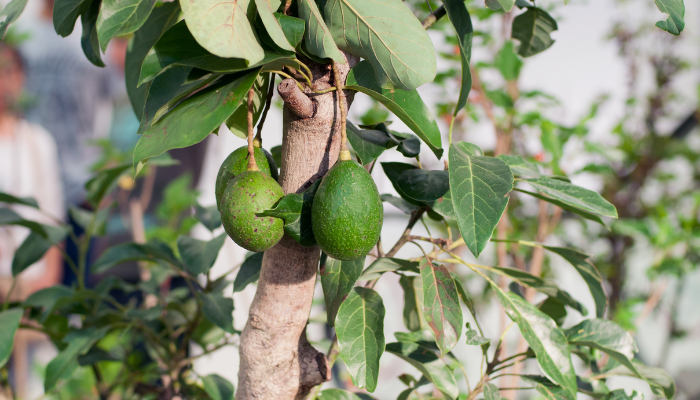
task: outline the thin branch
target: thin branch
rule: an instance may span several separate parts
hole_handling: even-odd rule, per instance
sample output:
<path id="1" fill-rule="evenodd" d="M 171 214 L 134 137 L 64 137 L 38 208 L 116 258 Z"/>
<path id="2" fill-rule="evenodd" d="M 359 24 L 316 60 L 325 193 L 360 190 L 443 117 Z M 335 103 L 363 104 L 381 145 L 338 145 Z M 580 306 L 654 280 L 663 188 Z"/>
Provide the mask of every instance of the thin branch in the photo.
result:
<path id="1" fill-rule="evenodd" d="M 446 15 L 446 11 L 444 7 L 445 6 L 440 6 L 440 7 L 431 12 L 422 22 L 422 24 L 423 28 L 427 30 L 428 29 L 444 16 Z"/>
<path id="2" fill-rule="evenodd" d="M 266 120 L 267 115 L 271 107 L 272 98 L 274 94 L 275 80 L 275 74 L 271 73 L 270 77 L 270 81 L 265 105 L 257 127 L 257 131 L 255 139 L 257 141 L 262 145 L 262 138 L 261 136 L 263 127 Z"/>

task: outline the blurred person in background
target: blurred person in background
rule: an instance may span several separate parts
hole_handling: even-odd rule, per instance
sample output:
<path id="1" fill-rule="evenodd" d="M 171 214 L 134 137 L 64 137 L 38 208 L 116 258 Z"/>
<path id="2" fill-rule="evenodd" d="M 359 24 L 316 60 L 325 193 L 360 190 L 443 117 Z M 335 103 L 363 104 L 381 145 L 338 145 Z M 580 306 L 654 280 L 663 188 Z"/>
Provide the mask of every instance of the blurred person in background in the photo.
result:
<path id="1" fill-rule="evenodd" d="M 24 65 L 19 51 L 0 41 L 0 191 L 19 197 L 32 197 L 36 199 L 42 211 L 26 206 L 13 206 L 13 210 L 25 218 L 48 224 L 60 219 L 64 213 L 64 206 L 55 141 L 49 133 L 41 127 L 22 119 L 19 112 L 19 100 L 22 93 L 24 81 Z M 61 260 L 59 250 L 55 247 L 49 250 L 45 257 L 23 272 L 17 284 L 12 288 L 12 274 L 11 269 L 14 253 L 30 232 L 27 228 L 15 226 L 1 226 L 0 231 L 0 297 L 24 298 L 31 293 L 58 283 L 61 275 Z"/>

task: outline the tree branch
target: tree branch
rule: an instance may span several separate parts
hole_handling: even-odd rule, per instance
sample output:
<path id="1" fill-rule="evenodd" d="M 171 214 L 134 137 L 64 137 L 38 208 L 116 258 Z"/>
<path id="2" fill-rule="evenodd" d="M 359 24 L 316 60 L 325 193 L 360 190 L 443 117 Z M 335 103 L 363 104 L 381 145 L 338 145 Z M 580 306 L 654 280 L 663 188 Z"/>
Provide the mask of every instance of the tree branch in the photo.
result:
<path id="1" fill-rule="evenodd" d="M 446 11 L 443 5 L 431 12 L 422 22 L 422 25 L 424 29 L 428 29 L 441 18 L 445 15 L 446 15 Z"/>
<path id="2" fill-rule="evenodd" d="M 316 109 L 313 102 L 306 94 L 301 91 L 297 85 L 297 82 L 293 79 L 284 79 L 278 86 L 278 92 L 283 100 L 290 110 L 298 117 L 302 119 L 308 119 L 314 116 Z"/>

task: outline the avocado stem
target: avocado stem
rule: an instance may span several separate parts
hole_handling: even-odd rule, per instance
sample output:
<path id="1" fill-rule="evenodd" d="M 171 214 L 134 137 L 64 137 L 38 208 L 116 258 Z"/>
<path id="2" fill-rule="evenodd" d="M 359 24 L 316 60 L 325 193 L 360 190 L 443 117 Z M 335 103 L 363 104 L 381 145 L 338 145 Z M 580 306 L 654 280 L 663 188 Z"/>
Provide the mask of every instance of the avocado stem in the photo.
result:
<path id="1" fill-rule="evenodd" d="M 253 98 L 254 100 L 254 87 L 251 87 L 248 93 L 248 110 L 247 114 L 248 134 L 248 160 L 247 171 L 259 171 L 254 155 L 253 115 L 254 107 Z"/>
<path id="2" fill-rule="evenodd" d="M 341 125 L 341 144 L 339 156 L 339 160 L 344 161 L 351 159 L 350 153 L 347 148 L 347 141 L 346 122 L 347 114 L 345 106 L 346 99 L 345 98 L 345 94 L 343 90 L 343 82 L 341 81 L 336 62 L 333 60 L 332 65 L 334 76 L 335 84 L 337 88 L 339 107 L 340 107 Z"/>

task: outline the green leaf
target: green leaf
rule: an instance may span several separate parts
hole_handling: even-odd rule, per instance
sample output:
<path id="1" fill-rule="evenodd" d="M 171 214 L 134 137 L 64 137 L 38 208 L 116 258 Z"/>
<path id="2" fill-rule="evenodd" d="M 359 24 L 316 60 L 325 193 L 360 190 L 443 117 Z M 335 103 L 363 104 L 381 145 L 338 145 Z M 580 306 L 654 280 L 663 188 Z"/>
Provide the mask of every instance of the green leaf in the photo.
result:
<path id="1" fill-rule="evenodd" d="M 22 13 L 27 3 L 27 0 L 11 0 L 0 13 L 0 20 L 2 20 L 0 23 L 0 40 L 4 40 L 5 36 L 10 24 L 14 23 L 19 17 Z"/>
<path id="2" fill-rule="evenodd" d="M 628 396 L 625 392 L 625 390 L 623 389 L 617 389 L 610 392 L 601 399 L 606 400 L 632 400 L 636 397 L 638 396 L 637 392 L 632 390 L 632 394 Z"/>
<path id="3" fill-rule="evenodd" d="M 568 314 L 566 307 L 563 303 L 556 299 L 551 297 L 547 297 L 544 301 L 538 304 L 538 309 L 549 316 L 555 321 L 557 325 L 561 327 L 565 321 Z"/>
<path id="4" fill-rule="evenodd" d="M 213 232 L 217 228 L 222 225 L 220 212 L 218 210 L 216 205 L 205 207 L 195 203 L 195 216 L 208 230 Z"/>
<path id="5" fill-rule="evenodd" d="M 317 244 L 312 230 L 311 209 L 316 191 L 321 181 L 320 179 L 313 183 L 304 193 L 293 193 L 286 195 L 271 209 L 263 211 L 260 215 L 275 217 L 283 219 L 285 223 L 284 228 L 285 233 L 290 236 L 296 241 L 303 246 L 313 246 Z"/>
<path id="6" fill-rule="evenodd" d="M 479 336 L 477 331 L 470 328 L 469 323 L 468 322 L 466 333 L 465 331 L 466 343 L 468 345 L 476 345 L 481 346 L 490 343 L 490 339 Z"/>
<path id="7" fill-rule="evenodd" d="M 474 319 L 476 320 L 476 314 L 475 310 L 474 303 L 468 291 L 466 291 L 463 285 L 460 280 L 457 276 L 453 276 L 453 278 L 458 294 L 467 308 L 468 308 Z"/>
<path id="8" fill-rule="evenodd" d="M 384 320 L 385 310 L 382 299 L 378 293 L 371 289 L 355 287 L 339 308 L 335 323 L 340 353 L 352 377 L 353 384 L 359 388 L 365 388 L 372 393 L 376 389 L 379 371 L 379 362 L 385 346 L 384 332 Z"/>
<path id="9" fill-rule="evenodd" d="M 39 209 L 39 206 L 37 202 L 34 198 L 30 197 L 17 197 L 7 193 L 0 192 L 0 203 L 14 204 L 18 204 L 27 206 Z"/>
<path id="10" fill-rule="evenodd" d="M 379 130 L 363 130 L 358 128 L 351 122 L 347 120 L 347 137 L 350 144 L 360 160 L 362 165 L 366 165 L 377 159 L 388 147 L 392 140 L 387 134 Z"/>
<path id="11" fill-rule="evenodd" d="M 92 0 L 55 0 L 53 8 L 53 23 L 56 33 L 63 37 L 67 37 L 72 33 L 78 18 L 91 4 Z"/>
<path id="12" fill-rule="evenodd" d="M 82 34 L 81 35 L 81 47 L 87 59 L 94 65 L 100 67 L 104 67 L 105 65 L 101 58 L 100 47 L 97 29 L 97 21 L 100 9 L 101 1 L 92 1 L 92 2 L 88 10 L 81 15 Z"/>
<path id="13" fill-rule="evenodd" d="M 445 266 L 432 263 L 428 260 L 423 260 L 420 267 L 423 284 L 423 309 L 426 321 L 434 333 L 442 356 L 448 353 L 457 343 L 461 334 L 463 318 L 456 288 L 452 276 Z"/>
<path id="14" fill-rule="evenodd" d="M 87 353 L 97 340 L 101 339 L 106 333 L 109 327 L 105 327 L 101 329 L 89 328 L 78 331 L 74 331 L 66 335 L 62 340 L 69 345 L 64 349 L 47 365 L 45 374 L 44 389 L 47 392 L 53 389 L 60 380 L 64 380 L 70 378 L 79 365 L 78 361 L 78 357 Z"/>
<path id="15" fill-rule="evenodd" d="M 604 221 L 597 214 L 591 213 L 575 207 L 571 206 L 568 204 L 548 196 L 518 188 L 517 187 L 513 189 L 519 192 L 525 193 L 538 199 L 546 201 L 559 207 L 566 211 L 573 213 L 600 224 L 607 227 Z"/>
<path id="16" fill-rule="evenodd" d="M 286 15 L 276 12 L 274 15 L 281 27 L 288 42 L 294 47 L 298 46 L 304 38 L 305 26 L 305 21 L 299 18 L 294 17 Z"/>
<path id="17" fill-rule="evenodd" d="M 529 57 L 537 54 L 549 48 L 554 42 L 550 35 L 554 31 L 558 29 L 556 21 L 545 11 L 536 7 L 528 7 L 525 13 L 519 15 L 513 20 L 512 27 L 512 38 L 520 41 L 520 46 L 518 50 L 518 54 L 523 57 Z"/>
<path id="18" fill-rule="evenodd" d="M 495 10 L 503 9 L 506 11 L 511 11 L 514 4 L 515 4 L 516 0 L 486 0 L 486 4 L 490 9 Z"/>
<path id="19" fill-rule="evenodd" d="M 204 293 L 201 295 L 203 303 L 202 312 L 207 319 L 225 331 L 231 333 L 235 333 L 233 326 L 233 309 L 234 311 L 233 299 L 224 297 L 222 293 Z"/>
<path id="20" fill-rule="evenodd" d="M 55 306 L 60 300 L 72 297 L 74 293 L 73 289 L 60 285 L 53 285 L 55 286 L 40 290 L 30 295 L 24 302 L 25 306 L 36 307 L 43 309 L 41 319 L 42 322 L 46 320 L 53 311 Z"/>
<path id="21" fill-rule="evenodd" d="M 133 37 L 129 42 L 126 54 L 124 71 L 127 91 L 130 101 L 138 119 L 141 121 L 146 100 L 150 85 L 150 82 L 139 87 L 138 84 L 142 65 L 145 57 L 161 36 L 175 23 L 176 23 L 180 13 L 179 2 L 169 2 L 155 7 L 145 24 L 135 32 Z"/>
<path id="22" fill-rule="evenodd" d="M 565 333 L 570 344 L 590 347 L 604 352 L 621 364 L 634 371 L 635 368 L 631 361 L 638 350 L 635 342 L 630 334 L 617 324 L 612 321 L 603 319 L 593 319 L 589 320 L 585 320 L 573 327 L 565 331 Z"/>
<path id="23" fill-rule="evenodd" d="M 304 37 L 304 43 L 307 50 L 313 55 L 322 58 L 330 58 L 339 63 L 345 64 L 345 58 L 336 45 L 330 32 L 314 0 L 297 0 L 299 17 L 305 21 L 306 27 Z"/>
<path id="24" fill-rule="evenodd" d="M 30 229 L 34 233 L 40 236 L 50 242 L 56 244 L 64 239 L 67 234 L 67 228 L 63 226 L 59 227 L 48 225 L 40 224 L 36 222 L 24 219 L 18 214 L 10 209 L 4 208 L 0 208 L 0 226 L 7 225 L 11 225 L 22 226 Z"/>
<path id="25" fill-rule="evenodd" d="M 423 101 L 417 91 L 412 91 L 382 89 L 377 83 L 372 66 L 366 61 L 362 61 L 352 68 L 347 78 L 346 85 L 347 89 L 358 91 L 368 95 L 378 101 L 393 113 L 429 146 L 438 158 L 442 157 L 441 135 L 433 114 Z"/>
<path id="26" fill-rule="evenodd" d="M 253 108 L 253 124 L 256 124 L 262 114 L 267 95 L 270 82 L 270 73 L 261 73 L 257 78 L 254 85 Z M 247 102 L 243 102 L 226 122 L 226 124 L 233 134 L 247 140 L 247 131 L 248 127 L 247 122 L 247 115 L 248 111 Z"/>
<path id="27" fill-rule="evenodd" d="M 275 17 L 274 12 L 269 0 L 255 0 L 255 4 L 258 12 L 258 14 L 264 25 L 267 33 L 277 46 L 288 51 L 294 51 L 294 47 L 289 43 L 281 26 L 277 18 Z"/>
<path id="28" fill-rule="evenodd" d="M 401 190 L 404 193 L 413 200 L 427 202 L 436 200 L 444 196 L 449 190 L 449 171 L 440 170 L 408 169 L 402 172 L 397 179 L 397 185 Z"/>
<path id="29" fill-rule="evenodd" d="M 443 395 L 448 399 L 456 399 L 459 395 L 459 391 L 453 374 L 448 366 L 431 350 L 416 343 L 406 342 L 394 342 L 386 345 L 386 351 L 397 356 L 410 364 L 417 369 L 440 390 Z"/>
<path id="30" fill-rule="evenodd" d="M 470 251 L 477 257 L 483 251 L 504 211 L 508 202 L 507 194 L 513 187 L 513 176 L 509 166 L 504 162 L 496 158 L 479 155 L 468 143 L 461 142 L 450 145 L 449 161 L 450 167 L 449 174 L 450 190 L 458 225 L 465 242 Z"/>
<path id="31" fill-rule="evenodd" d="M 234 386 L 229 381 L 217 374 L 211 374 L 206 376 L 202 377 L 202 381 L 204 389 L 211 399 L 212 400 L 232 400 L 234 393 Z"/>
<path id="32" fill-rule="evenodd" d="M 654 0 L 657 7 L 661 12 L 670 15 L 665 21 L 659 21 L 654 25 L 674 35 L 680 35 L 684 28 L 685 27 L 684 18 L 685 9 L 683 0 Z"/>
<path id="33" fill-rule="evenodd" d="M 453 204 L 451 191 L 447 191 L 442 197 L 432 202 L 428 202 L 427 205 L 435 212 L 447 219 L 456 220 L 457 218 Z"/>
<path id="34" fill-rule="evenodd" d="M 419 273 L 419 262 L 411 261 L 397 258 L 383 257 L 379 257 L 362 272 L 362 274 L 358 280 L 367 281 L 379 278 L 384 272 L 407 271 Z"/>
<path id="35" fill-rule="evenodd" d="M 412 199 L 403 192 L 399 187 L 397 183 L 398 179 L 403 172 L 407 170 L 412 170 L 418 168 L 414 166 L 409 164 L 397 162 L 382 162 L 381 165 L 387 177 L 391 182 L 394 188 L 401 197 L 411 204 L 418 206 L 423 206 L 424 204 L 420 202 L 416 201 Z"/>
<path id="36" fill-rule="evenodd" d="M 325 389 L 319 394 L 318 400 L 370 400 L 374 399 L 370 396 L 362 393 L 355 393 L 351 392 L 341 389 Z"/>
<path id="37" fill-rule="evenodd" d="M 502 398 L 499 391 L 498 387 L 491 383 L 486 383 L 484 386 L 484 392 L 483 390 L 485 400 L 501 400 Z"/>
<path id="38" fill-rule="evenodd" d="M 350 261 L 342 261 L 334 259 L 328 256 L 325 260 L 320 269 L 320 275 L 326 307 L 327 317 L 327 324 L 332 327 L 334 324 L 338 310 L 348 294 L 349 295 L 358 279 L 362 273 L 366 257 L 362 257 L 358 259 Z"/>
<path id="39" fill-rule="evenodd" d="M 489 269 L 500 275 L 508 277 L 523 285 L 534 289 L 576 310 L 584 316 L 587 316 L 587 310 L 583 305 L 571 297 L 569 293 L 560 289 L 557 284 L 552 281 L 546 280 L 519 269 L 503 267 L 493 267 Z"/>
<path id="40" fill-rule="evenodd" d="M 615 207 L 606 200 L 598 193 L 564 181 L 550 178 L 532 178 L 524 180 L 534 187 L 537 191 L 571 206 L 589 212 L 616 219 L 618 215 Z"/>
<path id="41" fill-rule="evenodd" d="M 435 50 L 428 34 L 408 6 L 400 0 L 377 0 L 370 2 L 362 0 L 327 0 L 324 9 L 324 16 L 334 40 L 339 48 L 364 59 L 371 64 L 380 88 L 395 88 L 410 91 L 428 82 L 432 82 L 436 74 L 436 65 Z"/>
<path id="42" fill-rule="evenodd" d="M 199 1 L 182 1 L 181 5 L 187 26 L 199 44 L 213 54 L 225 58 L 235 58 L 244 59 L 247 64 L 254 64 L 262 60 L 264 56 L 264 51 L 254 33 L 247 15 L 247 10 L 248 1 L 238 0 L 229 1 L 219 0 L 201 0 Z"/>
<path id="43" fill-rule="evenodd" d="M 93 223 L 92 232 L 96 235 L 101 236 L 106 233 L 106 224 L 112 207 L 99 208 L 97 212 L 86 210 L 77 206 L 70 206 L 68 211 L 71 218 L 74 222 L 84 230 L 89 228 L 91 223 Z M 94 217 L 94 223 L 92 222 Z"/>
<path id="44" fill-rule="evenodd" d="M 109 193 L 116 184 L 118 179 L 131 165 L 126 164 L 120 166 L 101 171 L 97 175 L 92 178 L 85 184 L 86 192 L 86 198 L 94 207 L 98 207 L 105 195 Z"/>
<path id="45" fill-rule="evenodd" d="M 471 90 L 472 84 L 472 79 L 470 67 L 470 63 L 473 34 L 473 28 L 470 15 L 465 2 L 461 0 L 444 0 L 443 3 L 448 16 L 457 33 L 457 39 L 460 51 L 461 71 L 462 78 L 459 97 L 453 115 L 454 117 L 467 104 L 468 96 Z"/>
<path id="46" fill-rule="evenodd" d="M 594 265 L 589 260 L 589 256 L 574 249 L 549 246 L 542 246 L 546 249 L 559 255 L 572 264 L 572 265 L 582 277 L 588 286 L 592 296 L 596 305 L 596 318 L 603 318 L 605 310 L 607 306 L 607 298 L 602 284 L 603 279 L 600 273 Z"/>
<path id="47" fill-rule="evenodd" d="M 0 368 L 3 368 L 9 359 L 13 348 L 15 334 L 19 327 L 24 310 L 19 308 L 17 309 L 13 309 L 0 312 Z"/>
<path id="48" fill-rule="evenodd" d="M 186 268 L 195 276 L 199 274 L 206 274 L 214 264 L 223 245 L 227 235 L 224 233 L 208 242 L 198 240 L 187 236 L 179 236 L 177 240 L 178 251 Z"/>
<path id="49" fill-rule="evenodd" d="M 92 271 L 96 273 L 101 273 L 116 265 L 131 261 L 142 261 L 153 262 L 164 261 L 180 269 L 184 269 L 183 265 L 174 255 L 170 247 L 163 243 L 155 242 L 144 244 L 126 243 L 111 247 L 106 250 L 91 267 Z"/>
<path id="50" fill-rule="evenodd" d="M 506 81 L 515 81 L 519 77 L 520 71 L 523 65 L 523 62 L 514 51 L 514 46 L 512 41 L 507 41 L 502 48 L 497 54 L 494 63 L 496 67 Z"/>
<path id="51" fill-rule="evenodd" d="M 419 207 L 410 203 L 404 199 L 395 197 L 389 194 L 384 194 L 380 195 L 382 201 L 393 205 L 406 214 L 410 214 L 415 210 L 419 209 Z"/>
<path id="52" fill-rule="evenodd" d="M 570 399 L 574 399 L 577 389 L 575 373 L 573 368 L 566 338 L 564 334 L 551 318 L 514 293 L 506 293 L 497 285 L 491 281 L 491 285 L 509 317 L 518 325 L 522 334 L 536 355 L 540 367 L 545 374 L 563 387 Z"/>
<path id="53" fill-rule="evenodd" d="M 413 331 L 409 333 L 403 332 L 395 332 L 394 335 L 399 342 L 407 342 L 416 343 L 423 347 L 427 348 L 433 351 L 439 351 L 439 348 L 435 342 L 435 338 L 432 331 L 425 329 L 421 330 Z M 418 282 L 420 282 L 420 277 L 415 277 L 418 278 Z"/>
<path id="54" fill-rule="evenodd" d="M 262 263 L 264 253 L 254 253 L 245 259 L 234 281 L 233 288 L 234 293 L 244 290 L 247 285 L 255 282 L 259 279 Z"/>
<path id="55" fill-rule="evenodd" d="M 403 323 L 409 331 L 421 331 L 428 328 L 423 311 L 423 289 L 422 278 L 419 276 L 411 276 L 401 275 L 399 281 L 404 293 Z M 397 337 L 398 341 L 403 339 Z"/>
<path id="56" fill-rule="evenodd" d="M 12 263 L 12 273 L 13 277 L 16 277 L 26 269 L 42 258 L 52 245 L 52 244 L 40 235 L 33 232 L 31 232 L 15 252 Z"/>
<path id="57" fill-rule="evenodd" d="M 511 169 L 514 175 L 536 177 L 542 176 L 536 163 L 525 160 L 519 156 L 502 154 L 496 157 L 505 162 Z"/>
<path id="58" fill-rule="evenodd" d="M 553 383 L 545 377 L 533 375 L 522 375 L 521 378 L 526 381 L 532 383 L 537 391 L 543 396 L 545 400 L 575 400 L 575 398 L 572 399 L 569 393 L 563 388 Z"/>
<path id="59" fill-rule="evenodd" d="M 97 32 L 98 38 L 102 51 L 105 52 L 108 44 L 111 39 L 119 36 L 123 36 L 134 32 L 140 28 L 147 20 L 156 3 L 156 0 L 102 0 L 99 14 L 97 20 Z"/>
<path id="60" fill-rule="evenodd" d="M 663 369 L 649 366 L 643 364 L 635 361 L 633 364 L 635 369 L 631 370 L 623 365 L 618 366 L 604 373 L 607 376 L 630 376 L 640 378 L 647 382 L 655 395 L 664 397 L 669 400 L 673 399 L 676 393 L 676 384 L 672 377 L 665 371 Z"/>
<path id="61" fill-rule="evenodd" d="M 159 155 L 171 149 L 188 147 L 204 140 L 210 133 L 218 128 L 233 112 L 247 95 L 259 72 L 259 68 L 250 72 L 237 74 L 228 76 L 218 83 L 186 99 L 146 131 L 139 140 L 134 151 L 134 165 L 138 172 L 137 164 Z"/>

